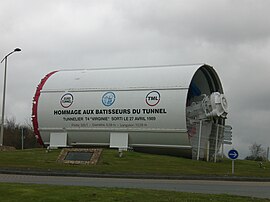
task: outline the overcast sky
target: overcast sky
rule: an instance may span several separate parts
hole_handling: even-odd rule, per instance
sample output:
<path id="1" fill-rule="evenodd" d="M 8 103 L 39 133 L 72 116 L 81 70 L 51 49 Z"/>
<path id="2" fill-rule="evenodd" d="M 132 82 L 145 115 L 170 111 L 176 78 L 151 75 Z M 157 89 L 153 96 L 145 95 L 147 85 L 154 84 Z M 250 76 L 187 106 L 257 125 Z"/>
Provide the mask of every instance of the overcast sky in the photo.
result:
<path id="1" fill-rule="evenodd" d="M 60 69 L 126 66 L 170 64 L 205 63 L 212 65 L 219 74 L 229 105 L 228 124 L 233 125 L 233 145 L 240 153 L 241 158 L 249 154 L 248 146 L 255 142 L 266 147 L 270 145 L 270 35 L 270 0 L 218 0 L 170 0 L 166 1 L 162 0 L 69 0 L 0 0 L 0 57 L 2 58 L 16 47 L 20 47 L 23 52 L 15 53 L 9 57 L 6 103 L 6 117 L 15 117 L 18 123 L 30 122 L 32 99 L 36 88 L 41 78 L 51 71 Z M 4 62 L 0 66 L 0 92 L 2 96 Z"/>

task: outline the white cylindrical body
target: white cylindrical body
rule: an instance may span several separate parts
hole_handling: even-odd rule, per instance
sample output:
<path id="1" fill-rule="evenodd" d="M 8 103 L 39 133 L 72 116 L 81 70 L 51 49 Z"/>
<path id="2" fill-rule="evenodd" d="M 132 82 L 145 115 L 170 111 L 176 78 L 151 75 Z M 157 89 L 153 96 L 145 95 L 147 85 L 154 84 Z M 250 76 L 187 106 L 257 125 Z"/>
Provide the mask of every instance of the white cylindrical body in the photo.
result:
<path id="1" fill-rule="evenodd" d="M 186 107 L 192 101 L 196 100 L 192 94 L 196 94 L 196 90 L 203 94 L 209 95 L 214 92 L 224 93 L 219 79 L 213 68 L 207 65 L 202 64 L 196 65 L 186 65 L 118 68 L 71 70 L 62 70 L 53 72 L 47 75 L 41 82 L 38 87 L 34 97 L 33 108 L 33 122 L 35 133 L 41 144 L 49 145 L 50 141 L 50 134 L 56 132 L 67 132 L 67 145 L 79 145 L 110 146 L 110 133 L 122 133 L 124 132 L 128 134 L 128 146 L 135 148 L 156 148 L 184 150 L 192 148 L 187 126 Z"/>

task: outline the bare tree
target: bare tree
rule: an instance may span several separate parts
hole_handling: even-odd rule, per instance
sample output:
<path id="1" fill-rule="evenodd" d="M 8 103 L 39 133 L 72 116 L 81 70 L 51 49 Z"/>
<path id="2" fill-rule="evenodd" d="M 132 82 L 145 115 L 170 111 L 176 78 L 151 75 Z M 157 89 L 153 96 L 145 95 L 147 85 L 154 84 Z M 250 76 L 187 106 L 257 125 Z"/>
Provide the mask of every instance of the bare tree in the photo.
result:
<path id="1" fill-rule="evenodd" d="M 247 156 L 246 159 L 249 160 L 261 161 L 266 160 L 266 152 L 264 148 L 263 148 L 261 144 L 257 144 L 256 142 L 254 143 L 253 144 L 249 146 L 250 154 L 250 156 Z"/>
<path id="2" fill-rule="evenodd" d="M 32 123 L 31 118 L 25 118 L 25 124 L 24 124 L 26 128 L 28 128 L 30 130 L 34 130 L 33 127 Z"/>
<path id="3" fill-rule="evenodd" d="M 7 129 L 12 130 L 14 130 L 18 127 L 20 126 L 17 124 L 16 123 L 16 118 L 14 117 L 10 117 L 12 118 L 7 119 L 9 118 L 6 118 L 6 125 Z"/>

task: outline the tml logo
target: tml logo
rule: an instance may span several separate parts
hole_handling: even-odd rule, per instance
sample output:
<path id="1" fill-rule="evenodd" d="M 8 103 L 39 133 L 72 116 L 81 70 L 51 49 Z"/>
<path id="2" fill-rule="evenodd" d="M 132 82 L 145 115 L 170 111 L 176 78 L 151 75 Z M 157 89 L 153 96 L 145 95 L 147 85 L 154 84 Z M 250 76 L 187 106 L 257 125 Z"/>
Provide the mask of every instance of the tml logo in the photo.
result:
<path id="1" fill-rule="evenodd" d="M 157 91 L 153 91 L 149 92 L 146 96 L 146 100 L 145 98 L 146 103 L 150 106 L 156 106 L 160 101 L 160 93 Z"/>

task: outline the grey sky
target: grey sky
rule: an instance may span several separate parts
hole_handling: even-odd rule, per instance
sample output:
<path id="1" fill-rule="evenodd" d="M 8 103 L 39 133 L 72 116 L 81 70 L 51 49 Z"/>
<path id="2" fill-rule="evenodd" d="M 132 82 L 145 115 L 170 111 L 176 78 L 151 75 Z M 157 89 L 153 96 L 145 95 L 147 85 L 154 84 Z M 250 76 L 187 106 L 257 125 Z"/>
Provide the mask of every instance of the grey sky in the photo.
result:
<path id="1" fill-rule="evenodd" d="M 22 52 L 14 54 L 9 58 L 6 115 L 10 117 L 16 117 L 17 122 L 22 123 L 30 119 L 32 98 L 36 87 L 42 77 L 51 71 L 59 69 L 145 65 L 195 63 L 202 62 L 214 66 L 220 76 L 229 104 L 229 117 L 227 123 L 233 125 L 234 147 L 240 151 L 242 158 L 248 154 L 248 145 L 256 142 L 266 147 L 270 145 L 270 82 L 268 78 L 270 74 L 270 16 L 269 12 L 270 1 L 266 0 L 226 0 L 217 1 L 213 0 L 185 0 L 171 0 L 167 1 L 157 0 L 102 0 L 91 1 L 85 0 L 76 1 L 72 0 L 12 0 L 6 1 L 0 0 L 0 45 L 0 58 L 17 47 L 22 48 Z M 3 77 L 3 64 L 1 64 L 0 73 L 1 81 Z M 2 96 L 3 81 L 0 83 L 0 92 Z"/>

